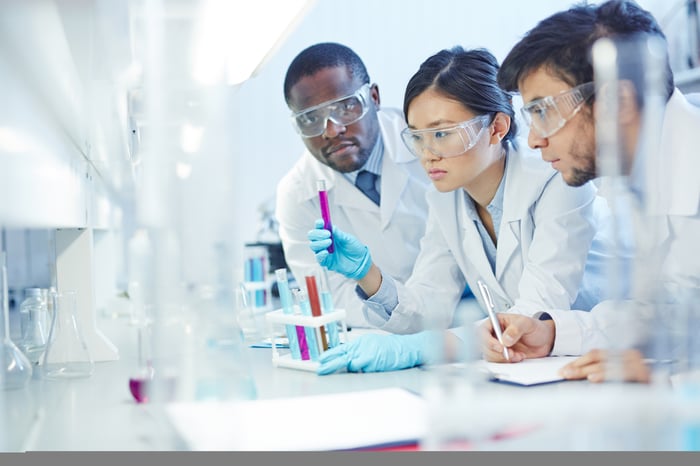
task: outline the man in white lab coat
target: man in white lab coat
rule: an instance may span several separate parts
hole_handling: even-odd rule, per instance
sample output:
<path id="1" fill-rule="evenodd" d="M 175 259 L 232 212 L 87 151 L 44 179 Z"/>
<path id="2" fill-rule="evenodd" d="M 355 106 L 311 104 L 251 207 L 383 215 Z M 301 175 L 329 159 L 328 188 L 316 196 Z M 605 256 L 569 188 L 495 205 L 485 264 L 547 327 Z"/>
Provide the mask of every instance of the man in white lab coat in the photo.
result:
<path id="1" fill-rule="evenodd" d="M 606 376 L 606 352 L 599 349 L 644 348 L 666 330 L 660 330 L 678 316 L 679 305 L 690 305 L 696 314 L 698 309 L 691 298 L 700 296 L 700 267 L 698 241 L 700 237 L 700 159 L 695 140 L 700 124 L 700 109 L 691 105 L 673 84 L 672 74 L 666 61 L 663 84 L 665 105 L 661 127 L 643 127 L 642 112 L 645 104 L 638 99 L 643 85 L 620 86 L 619 125 L 624 148 L 622 166 L 628 188 L 626 194 L 639 208 L 632 210 L 632 217 L 636 217 L 635 236 L 637 247 L 633 280 L 634 302 L 602 302 L 590 312 L 548 312 L 544 320 L 503 314 L 498 317 L 504 327 L 504 345 L 510 348 L 512 361 L 548 355 L 585 355 L 563 369 L 566 378 L 602 381 Z M 514 47 L 504 61 L 499 72 L 499 84 L 507 90 L 518 90 L 523 98 L 525 119 L 530 123 L 529 146 L 540 149 L 543 158 L 559 171 L 568 184 L 579 187 L 600 174 L 600 167 L 596 167 L 596 146 L 602 136 L 596 133 L 596 105 L 601 106 L 601 98 L 587 100 L 573 113 L 565 114 L 560 111 L 560 100 L 594 79 L 590 53 L 595 41 L 602 37 L 662 37 L 663 33 L 652 16 L 633 2 L 613 0 L 600 5 L 576 6 L 543 20 Z M 642 353 L 635 349 L 625 353 L 624 379 L 642 381 L 649 380 L 649 369 L 642 361 Z M 487 359 L 501 361 L 503 347 L 485 331 L 483 349 Z M 640 140 L 650 131 L 660 132 L 660 144 L 642 157 Z M 681 337 L 689 343 L 700 336 L 687 333 Z M 668 298 L 679 298 L 682 293 L 687 302 L 671 303 Z M 698 328 L 684 326 L 683 332 L 698 332 Z M 622 82 L 632 83 L 631 78 L 620 75 Z M 554 326 L 554 335 L 547 327 Z M 550 340 L 543 344 L 545 334 Z"/>
<path id="2" fill-rule="evenodd" d="M 427 214 L 425 191 L 429 182 L 418 160 L 412 156 L 401 141 L 400 132 L 406 127 L 402 112 L 394 109 L 380 109 L 379 86 L 371 83 L 366 69 L 360 58 L 348 47 L 334 43 L 321 43 L 309 47 L 298 54 L 289 66 L 284 83 L 285 99 L 292 113 L 292 120 L 307 149 L 291 170 L 277 186 L 276 215 L 287 264 L 298 281 L 303 284 L 305 277 L 321 269 L 308 245 L 307 233 L 321 216 L 316 180 L 325 180 L 333 225 L 353 234 L 372 250 L 374 260 L 394 279 L 403 282 L 410 276 L 425 229 Z M 330 271 L 329 280 L 335 306 L 346 309 L 348 326 L 369 326 L 362 314 L 362 302 L 355 292 L 355 281 Z"/>

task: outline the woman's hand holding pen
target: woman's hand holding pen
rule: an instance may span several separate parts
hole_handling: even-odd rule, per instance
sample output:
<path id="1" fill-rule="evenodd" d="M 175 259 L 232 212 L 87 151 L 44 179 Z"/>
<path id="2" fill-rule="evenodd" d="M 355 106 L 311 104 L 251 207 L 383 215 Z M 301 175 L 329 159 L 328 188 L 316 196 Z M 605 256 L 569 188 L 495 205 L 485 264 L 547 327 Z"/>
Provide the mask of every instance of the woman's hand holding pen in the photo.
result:
<path id="1" fill-rule="evenodd" d="M 333 237 L 331 241 L 331 232 L 324 228 L 323 220 L 319 219 L 315 223 L 315 228 L 308 232 L 309 246 L 314 253 L 319 264 L 332 271 L 340 273 L 351 279 L 360 280 L 369 272 L 372 264 L 369 248 L 353 236 L 335 227 L 333 229 Z M 326 250 L 333 242 L 335 251 L 331 254 Z"/>
<path id="2" fill-rule="evenodd" d="M 547 320 L 543 321 L 517 314 L 499 313 L 497 317 L 503 329 L 503 343 L 507 347 L 511 362 L 519 362 L 523 360 L 548 356 L 551 352 L 554 344 L 555 332 L 555 325 L 553 320 Z M 479 329 L 482 352 L 485 360 L 493 362 L 506 362 L 503 353 L 503 347 L 495 336 L 491 322 L 486 320 Z"/>

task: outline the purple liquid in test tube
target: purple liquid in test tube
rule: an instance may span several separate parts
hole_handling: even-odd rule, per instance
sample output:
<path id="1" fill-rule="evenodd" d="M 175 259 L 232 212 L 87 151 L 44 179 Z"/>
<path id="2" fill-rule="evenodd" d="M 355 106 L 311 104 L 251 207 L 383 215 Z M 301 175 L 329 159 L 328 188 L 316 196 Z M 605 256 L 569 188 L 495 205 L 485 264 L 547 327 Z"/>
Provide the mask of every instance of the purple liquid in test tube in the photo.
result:
<path id="1" fill-rule="evenodd" d="M 318 189 L 321 213 L 324 223 L 324 228 L 331 232 L 331 241 L 333 241 L 332 232 L 332 226 L 329 206 L 325 182 L 325 180 L 317 180 L 317 189 Z M 327 249 L 329 253 L 334 253 L 334 246 L 332 242 L 331 244 Z"/>

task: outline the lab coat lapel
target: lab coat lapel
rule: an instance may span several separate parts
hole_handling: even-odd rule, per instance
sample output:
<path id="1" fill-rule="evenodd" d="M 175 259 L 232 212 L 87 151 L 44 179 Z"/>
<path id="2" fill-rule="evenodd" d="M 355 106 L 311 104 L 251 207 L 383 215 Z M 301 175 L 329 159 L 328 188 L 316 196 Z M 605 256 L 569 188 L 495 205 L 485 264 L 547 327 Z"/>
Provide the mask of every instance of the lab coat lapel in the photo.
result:
<path id="1" fill-rule="evenodd" d="M 402 120 L 392 120 L 383 112 L 379 112 L 378 115 L 384 147 L 384 153 L 382 161 L 380 213 L 381 211 L 381 225 L 382 231 L 388 227 L 392 218 L 399 207 L 400 199 L 409 181 L 409 174 L 403 165 L 409 162 L 414 162 L 415 158 L 404 146 L 399 136 L 404 124 Z"/>
<path id="2" fill-rule="evenodd" d="M 380 208 L 375 204 L 355 186 L 341 175 L 338 175 L 336 180 L 336 192 L 335 203 L 340 206 L 372 212 L 375 212 Z"/>
<path id="3" fill-rule="evenodd" d="M 324 165 L 312 162 L 313 158 L 308 152 L 305 154 L 309 159 L 306 169 L 312 173 L 312 179 L 325 180 L 327 189 L 334 192 L 333 204 L 340 207 L 372 211 L 377 211 L 378 207 L 341 174 L 330 168 Z M 309 199 L 317 198 L 318 194 L 315 182 L 300 188 L 304 190 L 304 196 Z"/>
<path id="4" fill-rule="evenodd" d="M 496 279 L 500 281 L 512 256 L 520 246 L 519 230 L 520 230 L 520 219 L 508 221 L 503 220 L 499 232 L 496 259 L 495 275 Z"/>
<path id="5" fill-rule="evenodd" d="M 458 210 L 458 217 L 460 224 L 459 228 L 452 231 L 461 231 L 462 253 L 462 259 L 466 262 L 471 262 L 465 266 L 474 268 L 477 272 L 478 276 L 487 286 L 492 293 L 502 297 L 506 294 L 492 272 L 490 263 L 486 255 L 481 238 L 473 220 L 467 214 L 466 199 L 466 195 L 461 189 L 455 192 L 455 200 Z M 475 295 L 479 294 L 476 284 L 476 282 L 469 284 Z"/>
<path id="6" fill-rule="evenodd" d="M 400 170 L 393 168 L 387 168 L 388 165 L 395 163 L 388 157 L 384 157 L 382 165 L 380 210 L 381 216 L 381 226 L 382 230 L 386 229 L 399 205 L 400 196 L 404 191 L 408 182 L 408 173 L 404 170 Z M 374 205 L 368 198 L 367 201 Z"/>
<path id="7" fill-rule="evenodd" d="M 504 187 L 503 214 L 498 236 L 495 273 L 496 279 L 500 281 L 512 256 L 520 246 L 519 230 L 522 216 L 527 214 L 531 199 L 527 183 L 521 183 L 522 176 L 519 157 L 515 153 L 511 153 L 508 157 L 506 165 L 506 186 Z M 529 183 L 530 187 L 536 183 Z"/>

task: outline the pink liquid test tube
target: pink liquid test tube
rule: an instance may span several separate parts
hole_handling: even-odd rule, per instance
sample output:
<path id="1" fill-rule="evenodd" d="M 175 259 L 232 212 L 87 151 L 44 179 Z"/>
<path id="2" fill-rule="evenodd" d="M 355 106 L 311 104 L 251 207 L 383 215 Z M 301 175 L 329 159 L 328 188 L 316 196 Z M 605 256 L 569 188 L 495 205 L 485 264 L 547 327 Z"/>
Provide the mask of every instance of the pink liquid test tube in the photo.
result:
<path id="1" fill-rule="evenodd" d="M 329 206 L 326 188 L 325 180 L 317 180 L 317 187 L 318 191 L 322 218 L 324 222 L 324 228 L 331 232 L 331 241 L 333 241 L 332 232 L 332 226 Z M 329 253 L 334 253 L 334 246 L 332 242 L 331 244 L 327 249 Z"/>

